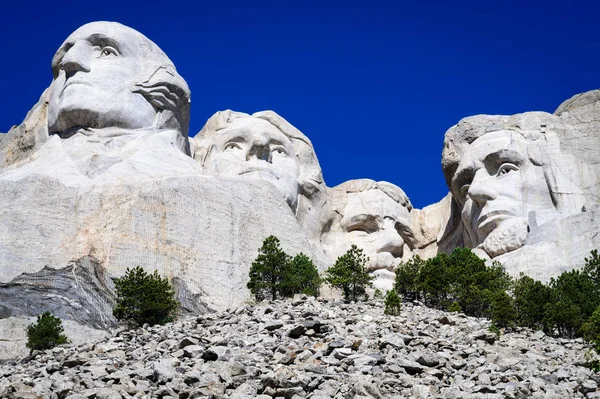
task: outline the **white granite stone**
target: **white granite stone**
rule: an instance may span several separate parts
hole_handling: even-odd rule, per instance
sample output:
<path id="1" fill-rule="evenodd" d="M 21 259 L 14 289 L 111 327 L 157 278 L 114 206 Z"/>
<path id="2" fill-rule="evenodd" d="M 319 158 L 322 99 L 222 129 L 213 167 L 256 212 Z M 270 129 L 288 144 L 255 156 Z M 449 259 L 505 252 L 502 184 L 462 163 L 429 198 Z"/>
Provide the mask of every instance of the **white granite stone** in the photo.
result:
<path id="1" fill-rule="evenodd" d="M 313 241 L 317 242 L 324 225 L 330 217 L 330 209 L 327 202 L 326 187 L 317 157 L 311 142 L 305 135 L 273 111 L 262 111 L 251 115 L 227 110 L 215 113 L 192 141 L 194 156 L 206 175 L 242 179 L 251 179 L 269 183 L 277 188 Z"/>
<path id="2" fill-rule="evenodd" d="M 522 271 L 546 280 L 582 263 L 585 256 L 600 243 L 595 238 L 599 230 L 593 216 L 598 203 L 598 175 L 589 160 L 577 155 L 576 145 L 578 133 L 574 127 L 562 118 L 542 112 L 532 112 L 510 116 L 494 116 L 480 115 L 463 119 L 446 133 L 442 162 L 444 172 L 462 222 L 463 244 L 476 250 L 480 255 L 501 261 L 513 275 Z M 576 215 L 581 223 L 587 223 L 585 237 L 565 236 L 566 231 L 559 232 L 565 220 L 572 220 Z M 533 244 L 533 237 L 546 237 L 535 245 L 538 249 L 546 243 L 546 249 L 538 251 L 528 247 Z M 582 140 L 579 148 L 588 146 L 589 140 Z M 575 245 L 574 239 L 587 244 Z M 568 137 L 568 145 L 563 144 Z"/>
<path id="3" fill-rule="evenodd" d="M 363 250 L 364 254 L 369 257 L 367 268 L 375 276 L 374 287 L 386 291 L 392 289 L 395 277 L 394 270 L 401 260 L 406 260 L 412 256 L 415 245 L 415 239 L 411 224 L 411 216 L 412 206 L 408 198 L 400 188 L 388 182 L 377 182 L 367 179 L 360 179 L 345 182 L 329 190 L 330 201 L 335 216 L 324 232 L 322 238 L 322 243 L 327 255 L 333 260 L 342 255 L 354 244 Z"/>

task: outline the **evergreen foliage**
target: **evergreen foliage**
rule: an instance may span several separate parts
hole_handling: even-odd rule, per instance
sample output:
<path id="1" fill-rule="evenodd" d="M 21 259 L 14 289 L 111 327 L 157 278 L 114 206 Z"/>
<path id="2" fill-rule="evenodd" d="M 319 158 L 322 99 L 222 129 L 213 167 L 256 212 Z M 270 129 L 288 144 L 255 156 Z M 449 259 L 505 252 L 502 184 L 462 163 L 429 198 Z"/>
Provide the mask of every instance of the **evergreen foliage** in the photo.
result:
<path id="1" fill-rule="evenodd" d="M 422 299 L 426 305 L 443 310 L 461 311 L 468 315 L 480 317 L 491 317 L 491 306 L 497 292 L 507 291 L 511 285 L 511 279 L 502 266 L 496 262 L 488 266 L 469 249 L 458 248 L 450 255 L 441 253 L 430 259 L 423 260 L 417 256 L 405 263 L 401 263 L 396 270 L 395 290 L 406 298 Z"/>
<path id="2" fill-rule="evenodd" d="M 41 350 L 50 349 L 58 345 L 68 343 L 69 341 L 67 337 L 63 334 L 64 330 L 62 326 L 62 320 L 54 316 L 50 312 L 46 312 L 41 315 L 38 315 L 36 323 L 28 326 L 27 331 L 27 335 L 28 339 L 26 345 L 31 351 L 36 350 Z"/>
<path id="3" fill-rule="evenodd" d="M 447 311 L 452 312 L 458 313 L 462 312 L 462 309 L 458 303 L 458 302 L 455 301 L 451 303 L 447 310 Z"/>
<path id="4" fill-rule="evenodd" d="M 514 302 L 518 317 L 516 324 L 538 330 L 544 330 L 547 334 L 551 334 L 550 327 L 546 325 L 545 310 L 547 304 L 551 303 L 552 299 L 552 289 L 548 286 L 521 273 L 519 279 L 516 280 L 513 290 L 514 294 Z"/>
<path id="5" fill-rule="evenodd" d="M 559 336 L 569 338 L 574 338 L 585 322 L 593 313 L 600 304 L 600 298 L 598 288 L 591 277 L 584 272 L 577 270 L 565 272 L 556 278 L 551 279 L 550 286 L 552 293 L 551 301 L 545 306 L 545 323 L 549 328 L 549 332 L 556 330 Z"/>
<path id="6" fill-rule="evenodd" d="M 498 290 L 492 295 L 491 310 L 491 320 L 494 327 L 499 328 L 514 327 L 518 319 L 518 314 L 514 304 L 514 300 L 506 291 Z"/>
<path id="7" fill-rule="evenodd" d="M 117 303 L 113 310 L 113 314 L 116 318 L 137 326 L 141 326 L 147 323 L 151 325 L 160 324 L 164 324 L 175 319 L 179 304 L 174 298 L 175 293 L 168 279 L 159 277 L 157 270 L 152 274 L 148 274 L 142 267 L 138 266 L 133 269 L 128 269 L 123 277 L 114 279 L 117 297 Z"/>
<path id="8" fill-rule="evenodd" d="M 600 257 L 597 250 L 592 250 L 589 258 L 585 258 L 585 265 L 582 270 L 572 270 L 552 279 L 548 285 L 522 274 L 514 282 L 508 275 L 502 265 L 495 261 L 490 267 L 468 249 L 459 248 L 449 255 L 442 253 L 431 259 L 423 260 L 417 256 L 405 263 L 401 263 L 396 270 L 395 290 L 409 300 L 420 299 L 428 306 L 450 311 L 461 311 L 468 315 L 490 318 L 495 329 L 516 326 L 522 326 L 534 329 L 542 329 L 547 334 L 567 338 L 583 336 L 600 350 L 600 280 Z"/>
<path id="9" fill-rule="evenodd" d="M 299 253 L 293 259 L 280 248 L 280 242 L 277 237 L 271 235 L 264 240 L 257 257 L 251 265 L 247 287 L 258 301 L 266 299 L 274 300 L 286 297 L 291 297 L 295 294 L 301 293 L 307 295 L 318 296 L 322 281 L 313 261 L 303 253 Z"/>
<path id="10" fill-rule="evenodd" d="M 280 247 L 280 240 L 276 237 L 272 235 L 265 239 L 259 251 L 259 255 L 252 264 L 249 273 L 250 278 L 247 287 L 258 301 L 268 298 L 274 300 L 289 295 L 290 290 L 289 285 L 289 277 L 290 261 L 289 257 Z"/>
<path id="11" fill-rule="evenodd" d="M 399 315 L 402 309 L 401 300 L 395 290 L 391 290 L 386 293 L 385 299 L 385 306 L 384 313 L 388 315 Z"/>
<path id="12" fill-rule="evenodd" d="M 369 275 L 365 267 L 368 258 L 363 253 L 362 249 L 359 249 L 356 245 L 352 245 L 350 250 L 336 260 L 335 264 L 326 271 L 326 276 L 325 281 L 332 286 L 341 289 L 346 300 L 355 301 L 362 297 L 366 297 L 366 288 L 372 286 L 373 277 Z"/>
<path id="13" fill-rule="evenodd" d="M 299 253 L 291 260 L 289 269 L 286 269 L 286 274 L 284 284 L 286 287 L 286 296 L 292 296 L 299 293 L 318 297 L 321 283 L 321 279 L 317 269 L 313 262 L 309 257 L 302 253 Z"/>
<path id="14" fill-rule="evenodd" d="M 395 272 L 396 273 L 394 289 L 406 300 L 409 301 L 420 300 L 419 296 L 420 292 L 419 272 L 423 266 L 423 264 L 426 262 L 417 255 L 416 255 L 404 263 L 400 263 Z"/>

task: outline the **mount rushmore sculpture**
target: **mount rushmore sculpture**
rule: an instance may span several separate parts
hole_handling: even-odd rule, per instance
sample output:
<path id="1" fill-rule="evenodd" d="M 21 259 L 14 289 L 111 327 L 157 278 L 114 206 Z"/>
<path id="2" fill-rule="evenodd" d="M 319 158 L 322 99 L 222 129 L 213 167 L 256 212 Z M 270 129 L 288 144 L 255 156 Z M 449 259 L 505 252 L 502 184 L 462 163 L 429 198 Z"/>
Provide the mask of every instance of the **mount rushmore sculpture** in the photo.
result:
<path id="1" fill-rule="evenodd" d="M 190 89 L 166 54 L 143 34 L 115 22 L 93 22 L 75 30 L 58 49 L 52 61 L 52 83 L 22 123 L 0 139 L 0 318 L 31 316 L 49 309 L 62 318 L 103 330 L 112 324 L 113 279 L 137 264 L 171 278 L 185 311 L 203 311 L 234 306 L 249 298 L 245 286 L 250 265 L 264 237 L 276 234 L 289 254 L 304 252 L 313 258 L 322 272 L 354 243 L 365 250 L 377 288 L 391 289 L 396 264 L 415 255 L 427 257 L 462 246 L 473 248 L 480 256 L 502 262 L 512 275 L 522 272 L 544 280 L 580 265 L 586 253 L 599 246 L 597 217 L 599 200 L 600 91 L 578 95 L 562 104 L 554 114 L 534 112 L 510 116 L 481 115 L 465 118 L 446 132 L 441 165 L 450 191 L 443 201 L 415 210 L 404 190 L 389 183 L 360 178 L 328 189 L 310 138 L 272 110 L 249 114 L 228 110 L 215 113 L 197 135 L 189 140 Z"/>

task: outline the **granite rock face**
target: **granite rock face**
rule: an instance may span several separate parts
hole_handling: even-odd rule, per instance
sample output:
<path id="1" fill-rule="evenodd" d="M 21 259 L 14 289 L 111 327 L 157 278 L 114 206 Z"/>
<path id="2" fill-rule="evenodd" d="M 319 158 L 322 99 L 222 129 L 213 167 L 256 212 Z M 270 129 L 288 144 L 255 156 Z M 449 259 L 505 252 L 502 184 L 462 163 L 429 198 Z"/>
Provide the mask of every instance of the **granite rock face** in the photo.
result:
<path id="1" fill-rule="evenodd" d="M 412 205 L 404 192 L 399 187 L 387 182 L 377 182 L 367 179 L 360 179 L 345 182 L 329 190 L 330 203 L 335 215 L 323 231 L 322 241 L 326 254 L 332 259 L 336 259 L 350 249 L 351 245 L 355 245 L 362 249 L 368 258 L 367 268 L 374 277 L 374 287 L 385 291 L 392 290 L 395 276 L 393 271 L 400 261 L 409 259 L 413 254 L 416 242 L 411 222 Z"/>
<path id="2" fill-rule="evenodd" d="M 426 258 L 465 245 L 481 256 L 502 262 L 513 276 L 522 271 L 543 281 L 580 265 L 591 249 L 600 247 L 600 90 L 584 93 L 567 100 L 554 113 L 532 112 L 509 116 L 481 115 L 465 118 L 446 132 L 442 157 L 443 172 L 451 192 L 438 203 L 414 210 L 406 194 L 393 184 L 366 179 L 352 180 L 327 189 L 316 153 L 309 138 L 272 110 L 251 115 L 228 110 L 215 113 L 194 139 L 188 139 L 191 90 L 166 54 L 145 35 L 115 22 L 93 22 L 74 31 L 58 49 L 52 61 L 52 82 L 22 123 L 0 137 L 0 322 L 14 327 L 27 318 L 48 310 L 78 326 L 102 331 L 112 327 L 113 278 L 138 265 L 172 279 L 184 312 L 201 313 L 240 305 L 250 297 L 246 287 L 249 269 L 265 236 L 276 235 L 290 256 L 302 252 L 313 258 L 322 272 L 354 243 L 366 252 L 377 289 L 391 289 L 396 265 L 414 254 Z M 354 394 L 367 397 L 372 389 L 357 381 Z M 342 346 L 333 357 L 339 361 L 349 354 Z M 205 357 L 222 356 L 219 347 Z M 374 360 L 363 358 L 357 363 L 368 366 Z M 415 371 L 414 363 L 405 363 L 406 369 Z M 16 336 L 6 327 L 5 336 Z M 434 364 L 426 356 L 421 363 Z"/>
<path id="3" fill-rule="evenodd" d="M 184 311 L 198 313 L 239 305 L 249 298 L 246 288 L 249 267 L 265 237 L 276 234 L 289 254 L 303 252 L 313 258 L 322 270 L 326 264 L 322 252 L 309 238 L 275 185 L 265 181 L 206 176 L 191 156 L 187 134 L 189 119 L 189 88 L 167 56 L 152 42 L 138 32 L 117 23 L 98 22 L 85 25 L 72 34 L 58 50 L 52 62 L 54 79 L 50 87 L 22 124 L 2 139 L 3 166 L 0 173 L 0 318 L 31 316 L 50 310 L 61 318 L 99 329 L 112 326 L 113 278 L 122 276 L 127 269 L 140 265 L 150 272 L 155 270 L 172 280 Z"/>
<path id="4" fill-rule="evenodd" d="M 444 173 L 459 215 L 452 220 L 460 219 L 463 245 L 474 248 L 479 255 L 495 259 L 503 263 L 513 275 L 522 272 L 544 280 L 582 264 L 585 256 L 599 245 L 597 216 L 598 208 L 598 174 L 593 160 L 580 154 L 590 148 L 590 139 L 577 131 L 576 127 L 567 121 L 568 107 L 560 107 L 565 109 L 565 118 L 541 112 L 534 112 L 509 116 L 493 116 L 481 115 L 463 119 L 446 133 L 442 162 Z"/>
<path id="5" fill-rule="evenodd" d="M 218 112 L 211 117 L 202 129 L 192 140 L 193 156 L 201 167 L 204 175 L 245 180 L 258 180 L 274 185 L 279 191 L 300 223 L 314 242 L 318 242 L 324 226 L 331 217 L 327 194 L 327 189 L 315 151 L 309 138 L 273 111 L 262 111 L 251 115 L 227 110 Z"/>

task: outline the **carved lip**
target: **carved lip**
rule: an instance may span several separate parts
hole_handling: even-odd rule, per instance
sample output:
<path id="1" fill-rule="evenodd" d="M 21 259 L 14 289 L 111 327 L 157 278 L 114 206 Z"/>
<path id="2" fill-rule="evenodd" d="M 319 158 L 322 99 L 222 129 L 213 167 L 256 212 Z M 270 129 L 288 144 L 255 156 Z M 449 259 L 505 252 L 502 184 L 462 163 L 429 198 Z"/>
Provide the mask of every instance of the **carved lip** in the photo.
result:
<path id="1" fill-rule="evenodd" d="M 496 211 L 491 211 L 481 215 L 480 216 L 477 221 L 478 228 L 481 228 L 487 224 L 496 221 L 510 217 L 513 217 L 514 215 L 512 212 L 504 210 L 500 210 Z"/>
<path id="2" fill-rule="evenodd" d="M 80 85 L 91 86 L 89 83 L 75 80 L 68 79 L 63 86 L 61 93 L 62 94 L 67 87 L 74 85 Z"/>
<path id="3" fill-rule="evenodd" d="M 279 180 L 279 176 L 278 178 L 269 168 L 259 167 L 249 167 L 244 169 L 239 173 L 240 177 L 242 175 L 250 174 L 254 173 L 259 174 L 264 173 L 262 174 L 267 174 Z"/>

